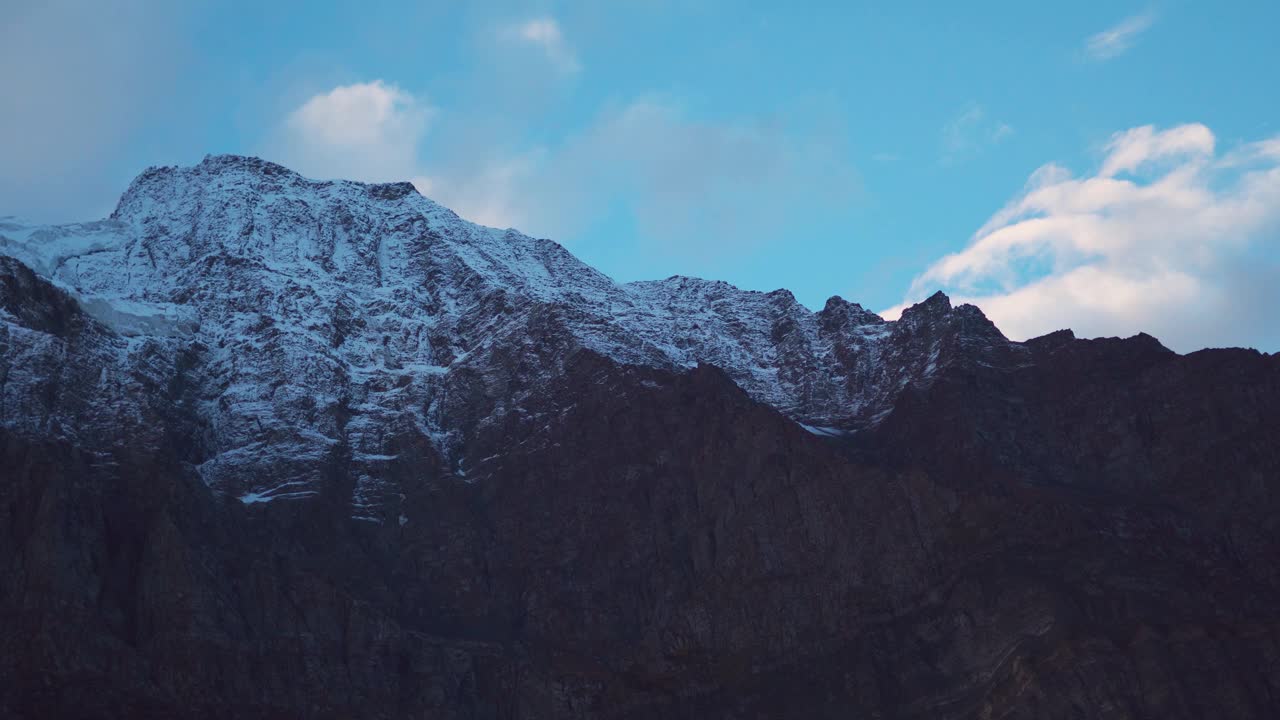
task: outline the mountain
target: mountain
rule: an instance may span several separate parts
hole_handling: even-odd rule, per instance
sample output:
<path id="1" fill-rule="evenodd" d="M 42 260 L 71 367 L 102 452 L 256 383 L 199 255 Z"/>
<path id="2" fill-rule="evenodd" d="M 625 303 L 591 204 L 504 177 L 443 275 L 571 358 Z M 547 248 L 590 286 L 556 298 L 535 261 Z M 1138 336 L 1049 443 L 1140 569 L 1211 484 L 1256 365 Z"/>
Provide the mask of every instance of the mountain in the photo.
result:
<path id="1" fill-rule="evenodd" d="M 1008 341 L 977 309 L 937 294 L 890 322 L 838 297 L 813 313 L 783 290 L 763 294 L 696 278 L 617 284 L 551 241 L 469 224 L 404 184 L 316 182 L 259 159 L 213 155 L 195 167 L 148 169 L 133 182 L 108 220 L 50 228 L 0 220 L 0 446 L 9 478 L 0 485 L 0 614 L 0 710 L 12 717 L 879 717 L 883 718 L 1268 717 L 1280 698 L 1280 507 L 1280 358 L 1242 349 L 1176 355 L 1150 336 L 1080 341 L 1067 330 L 1023 343 Z"/>

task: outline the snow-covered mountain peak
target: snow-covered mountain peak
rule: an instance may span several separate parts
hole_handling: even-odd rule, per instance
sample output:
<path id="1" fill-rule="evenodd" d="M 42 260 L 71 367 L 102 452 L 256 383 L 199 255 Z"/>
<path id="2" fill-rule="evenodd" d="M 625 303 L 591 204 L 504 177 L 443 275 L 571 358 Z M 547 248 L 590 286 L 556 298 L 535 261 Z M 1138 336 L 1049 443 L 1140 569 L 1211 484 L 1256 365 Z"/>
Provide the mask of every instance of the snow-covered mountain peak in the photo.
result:
<path id="1" fill-rule="evenodd" d="M 829 436 L 851 433 L 880 421 L 906 386 L 926 387 L 945 366 L 974 356 L 993 364 L 1012 347 L 979 313 L 937 294 L 891 322 L 837 297 L 813 313 L 787 291 L 749 292 L 725 282 L 677 276 L 655 281 L 616 283 L 552 241 L 470 223 L 402 183 L 376 184 L 313 180 L 258 158 L 214 154 L 195 166 L 151 168 L 135 179 L 108 220 L 62 226 L 28 227 L 11 220 L 0 226 L 0 254 L 13 256 L 77 300 L 82 309 L 121 336 L 139 338 L 183 370 L 205 430 L 200 466 L 206 480 L 220 490 L 258 499 L 309 492 L 311 459 L 340 447 L 352 451 L 353 506 L 374 512 L 393 491 L 383 472 L 406 444 L 430 446 L 443 463 L 463 467 L 472 439 L 486 427 L 514 418 L 530 423 L 527 399 L 542 391 L 576 352 L 589 351 L 621 363 L 681 371 L 704 363 L 718 366 L 754 398 Z M 120 344 L 116 367 L 129 366 L 135 344 Z M 104 398 L 102 407 L 128 406 L 128 399 Z M 14 422 L 47 423 L 48 417 L 29 417 Z"/>
<path id="2" fill-rule="evenodd" d="M 249 193 L 323 197 L 342 196 L 345 200 L 358 202 L 363 198 L 386 201 L 407 200 L 414 203 L 421 197 L 410 182 L 382 183 L 363 183 L 345 180 L 311 180 L 285 167 L 256 157 L 224 154 L 206 156 L 199 164 L 192 166 L 157 166 L 146 169 L 131 183 L 111 217 L 129 220 L 145 220 L 157 203 L 188 200 L 193 191 L 203 194 L 221 194 Z"/>
<path id="3" fill-rule="evenodd" d="M 196 166 L 151 168 L 139 176 L 122 198 L 111 220 L 129 226 L 132 244 L 140 246 L 158 275 L 168 280 L 188 266 L 217 257 L 234 257 L 290 277 L 339 282 L 357 290 L 419 284 L 422 266 L 412 267 L 416 260 L 438 260 L 478 283 L 549 301 L 566 289 L 597 289 L 614 283 L 580 262 L 553 241 L 528 237 L 516 231 L 484 227 L 463 220 L 450 210 L 419 194 L 409 182 L 370 184 L 342 180 L 320 181 L 307 179 L 279 165 L 251 157 L 214 154 Z"/>

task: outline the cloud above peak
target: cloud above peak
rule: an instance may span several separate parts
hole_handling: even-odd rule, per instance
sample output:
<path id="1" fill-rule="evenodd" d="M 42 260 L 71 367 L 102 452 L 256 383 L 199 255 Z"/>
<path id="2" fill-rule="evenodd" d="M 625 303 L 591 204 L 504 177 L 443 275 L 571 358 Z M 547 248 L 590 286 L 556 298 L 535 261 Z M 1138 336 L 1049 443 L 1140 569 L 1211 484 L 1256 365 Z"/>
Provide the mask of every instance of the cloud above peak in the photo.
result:
<path id="1" fill-rule="evenodd" d="M 416 174 L 419 146 L 435 111 L 429 104 L 395 85 L 376 80 L 371 82 L 339 86 L 311 97 L 285 118 L 274 139 L 275 158 L 306 175 L 325 178 L 339 178 L 378 182 L 406 180 Z"/>
<path id="2" fill-rule="evenodd" d="M 1084 51 L 1087 58 L 1096 61 L 1106 61 L 1121 55 L 1133 46 L 1140 35 L 1150 28 L 1157 18 L 1153 12 L 1145 12 L 1128 17 L 1115 25 L 1091 36 L 1086 41 Z"/>
<path id="3" fill-rule="evenodd" d="M 532 19 L 507 27 L 502 34 L 507 38 L 538 49 L 560 70 L 567 73 L 573 73 L 579 71 L 581 67 L 576 55 L 567 42 L 558 22 L 553 17 L 545 16 Z"/>
<path id="4" fill-rule="evenodd" d="M 1097 173 L 1082 178 L 1053 163 L 1033 172 L 1023 191 L 981 227 L 964 250 L 939 259 L 914 280 L 907 301 L 920 299 L 937 288 L 947 289 L 958 301 L 976 303 L 1010 336 L 1020 340 L 1069 326 L 1084 336 L 1125 336 L 1146 330 L 1182 351 L 1208 346 L 1262 343 L 1267 349 L 1280 349 L 1280 330 L 1268 316 L 1280 302 L 1280 288 L 1273 280 L 1280 267 L 1280 163 L 1276 137 L 1245 145 L 1225 154 L 1216 153 L 1214 134 L 1202 124 L 1189 124 L 1161 130 L 1146 125 L 1113 135 Z"/>

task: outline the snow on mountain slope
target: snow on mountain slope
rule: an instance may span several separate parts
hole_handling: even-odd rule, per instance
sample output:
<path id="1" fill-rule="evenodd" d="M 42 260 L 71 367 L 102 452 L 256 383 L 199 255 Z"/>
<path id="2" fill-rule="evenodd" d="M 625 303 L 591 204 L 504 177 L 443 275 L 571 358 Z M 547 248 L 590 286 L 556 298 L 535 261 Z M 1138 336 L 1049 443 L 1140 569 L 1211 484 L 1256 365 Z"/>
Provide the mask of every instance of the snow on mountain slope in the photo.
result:
<path id="1" fill-rule="evenodd" d="M 837 297 L 813 313 L 783 290 L 763 294 L 691 277 L 621 284 L 588 267 L 553 241 L 471 224 L 402 183 L 315 182 L 255 157 L 211 156 L 192 168 L 152 168 L 135 179 L 109 220 L 36 229 L 0 218 L 0 253 L 14 257 L 75 298 L 84 312 L 112 330 L 93 345 L 96 364 L 134 367 L 138 346 L 165 357 L 166 372 L 180 376 L 200 428 L 194 456 L 207 483 L 248 503 L 303 498 L 315 491 L 317 460 L 340 456 L 351 477 L 353 516 L 380 522 L 394 515 L 396 480 L 408 467 L 430 461 L 465 475 L 466 442 L 479 428 L 525 409 L 523 403 L 572 353 L 584 348 L 623 363 L 679 370 L 703 363 L 719 366 L 752 396 L 827 436 L 853 432 L 884 417 L 907 384 L 927 384 L 942 366 L 965 359 L 1006 364 L 1019 352 L 971 305 L 954 309 L 940 294 L 889 322 Z M 9 315 L 0 317 L 6 332 L 0 356 L 12 368 L 39 344 L 48 358 L 74 352 L 74 341 L 44 338 Z M 6 425 L 47 428 L 55 408 L 42 417 L 4 413 Z M 8 395 L 34 392 L 35 380 L 10 385 Z M 120 393 L 102 407 L 128 406 L 130 397 Z"/>

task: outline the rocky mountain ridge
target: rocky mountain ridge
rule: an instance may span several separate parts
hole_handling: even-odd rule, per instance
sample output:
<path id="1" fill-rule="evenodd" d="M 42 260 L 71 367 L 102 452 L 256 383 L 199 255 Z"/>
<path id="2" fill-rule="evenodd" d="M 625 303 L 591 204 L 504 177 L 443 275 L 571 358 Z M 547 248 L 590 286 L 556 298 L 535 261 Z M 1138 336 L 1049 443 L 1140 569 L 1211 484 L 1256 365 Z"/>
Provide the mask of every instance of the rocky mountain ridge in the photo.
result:
<path id="1" fill-rule="evenodd" d="M 309 181 L 278 165 L 240 156 L 212 156 L 193 168 L 154 168 L 137 177 L 106 221 L 55 227 L 0 226 L 0 252 L 14 256 L 75 298 L 88 314 L 118 336 L 108 367 L 143 345 L 182 370 L 200 427 L 194 461 L 210 486 L 250 502 L 304 497 L 311 491 L 310 463 L 341 443 L 349 445 L 358 478 L 352 500 L 354 515 L 381 522 L 400 513 L 385 502 L 400 491 L 380 480 L 397 444 L 424 444 L 455 474 L 482 460 L 465 449 L 477 427 L 523 411 L 524 398 L 580 349 L 625 363 L 680 371 L 704 363 L 720 367 L 749 394 L 821 434 L 851 434 L 880 422 L 907 384 L 927 385 L 940 365 L 960 359 L 1016 365 L 1021 346 L 1009 342 L 971 305 L 953 309 L 940 294 L 889 322 L 835 296 L 815 314 L 784 290 L 761 294 L 694 278 L 618 284 L 582 263 L 554 242 L 467 223 L 404 183 L 382 185 Z M 5 422 L 41 432 L 58 416 L 54 408 L 34 408 Z M 92 403 L 102 408 L 127 404 L 105 369 Z"/>
<path id="2" fill-rule="evenodd" d="M 401 184 L 314 183 L 261 160 L 224 156 L 142 174 L 107 221 L 42 229 L 0 220 L 0 620 L 0 716 L 20 718 L 761 718 L 1027 719 L 1270 718 L 1280 702 L 1280 357 L 1237 348 L 1176 355 L 1149 336 L 1081 341 L 1066 330 L 1020 344 L 1007 341 L 977 310 L 934 295 L 891 324 L 839 298 L 812 313 L 784 292 L 752 293 L 693 278 L 617 285 L 550 242 L 468 224 Z"/>

